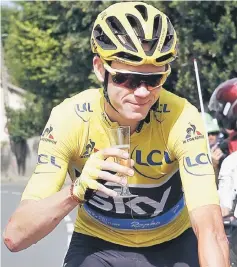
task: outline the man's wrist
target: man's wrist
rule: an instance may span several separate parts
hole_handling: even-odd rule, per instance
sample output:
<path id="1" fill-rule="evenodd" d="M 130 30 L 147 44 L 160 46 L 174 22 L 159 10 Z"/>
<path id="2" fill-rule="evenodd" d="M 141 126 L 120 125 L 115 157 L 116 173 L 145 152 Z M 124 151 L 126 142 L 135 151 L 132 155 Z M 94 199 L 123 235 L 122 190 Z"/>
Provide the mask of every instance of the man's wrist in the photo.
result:
<path id="1" fill-rule="evenodd" d="M 74 184 L 73 182 L 70 187 L 70 192 L 71 198 L 75 201 L 80 205 L 84 204 L 84 201 L 80 199 L 76 196 L 73 194 Z"/>

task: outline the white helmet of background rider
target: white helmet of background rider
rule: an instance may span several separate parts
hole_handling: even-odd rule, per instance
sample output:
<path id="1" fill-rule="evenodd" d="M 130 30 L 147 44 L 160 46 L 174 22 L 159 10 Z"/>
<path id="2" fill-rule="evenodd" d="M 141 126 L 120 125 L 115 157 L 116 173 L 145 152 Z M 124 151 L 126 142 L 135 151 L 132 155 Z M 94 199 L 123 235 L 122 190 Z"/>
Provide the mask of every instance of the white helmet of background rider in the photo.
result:
<path id="1" fill-rule="evenodd" d="M 205 112 L 204 114 L 205 118 L 206 128 L 207 126 L 207 132 L 209 133 L 220 132 L 220 129 L 218 124 L 217 119 L 213 118 L 210 114 Z"/>

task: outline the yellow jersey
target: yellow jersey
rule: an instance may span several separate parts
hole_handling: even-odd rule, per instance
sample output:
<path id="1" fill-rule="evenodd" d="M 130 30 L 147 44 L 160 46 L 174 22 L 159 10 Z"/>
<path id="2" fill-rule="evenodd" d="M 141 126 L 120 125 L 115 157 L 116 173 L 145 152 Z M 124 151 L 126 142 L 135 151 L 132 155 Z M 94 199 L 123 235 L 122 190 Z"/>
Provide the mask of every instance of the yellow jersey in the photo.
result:
<path id="1" fill-rule="evenodd" d="M 109 197 L 99 192 L 94 193 L 88 201 L 78 209 L 78 213 L 74 231 L 126 246 L 137 247 L 149 246 L 168 241 L 182 234 L 190 225 L 188 212 L 200 206 L 211 204 L 219 204 L 213 168 L 209 158 L 202 120 L 196 108 L 190 104 L 187 100 L 162 89 L 159 99 L 131 136 L 131 156 L 135 162 L 134 168 L 135 172 L 134 176 L 128 178 L 128 183 L 131 193 L 138 196 L 129 198 Z M 38 152 L 38 162 L 34 173 L 28 183 L 21 199 L 33 199 L 37 200 L 45 198 L 60 190 L 64 183 L 67 171 L 73 181 L 79 177 L 86 162 L 92 153 L 110 146 L 110 129 L 119 126 L 116 122 L 111 122 L 104 110 L 103 89 L 88 89 L 64 101 L 52 110 L 49 120 L 41 136 Z M 105 186 L 115 190 L 121 190 L 120 185 L 106 181 Z"/>

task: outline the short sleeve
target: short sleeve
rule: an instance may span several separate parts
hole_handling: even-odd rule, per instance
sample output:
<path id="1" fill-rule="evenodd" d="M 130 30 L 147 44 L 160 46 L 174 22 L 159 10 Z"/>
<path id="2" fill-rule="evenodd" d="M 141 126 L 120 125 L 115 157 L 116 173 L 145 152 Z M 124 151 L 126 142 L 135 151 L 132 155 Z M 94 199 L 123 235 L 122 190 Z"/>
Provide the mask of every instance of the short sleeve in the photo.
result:
<path id="1" fill-rule="evenodd" d="M 219 204 L 218 195 L 215 180 L 214 170 L 208 153 L 207 142 L 205 135 L 205 129 L 204 124 L 200 115 L 196 108 L 186 101 L 182 112 L 171 130 L 169 138 L 169 142 L 176 158 L 178 160 L 183 188 L 187 207 L 189 211 L 190 211 L 200 206 L 211 204 Z"/>
<path id="2" fill-rule="evenodd" d="M 41 136 L 38 151 L 38 161 L 35 170 L 24 191 L 22 196 L 22 200 L 27 199 L 40 199 L 45 198 L 60 190 L 64 183 L 67 172 L 69 161 L 77 152 L 80 134 L 80 126 L 78 123 L 74 123 L 73 118 L 73 113 L 69 110 L 67 105 L 61 105 L 52 110 L 50 117 Z"/>

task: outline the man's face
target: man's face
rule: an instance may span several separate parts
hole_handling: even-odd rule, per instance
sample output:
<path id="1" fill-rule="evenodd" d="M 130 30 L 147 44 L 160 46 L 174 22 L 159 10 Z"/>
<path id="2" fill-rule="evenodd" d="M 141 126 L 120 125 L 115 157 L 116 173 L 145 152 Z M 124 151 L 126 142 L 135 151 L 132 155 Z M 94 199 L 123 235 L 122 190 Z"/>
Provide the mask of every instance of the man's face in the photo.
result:
<path id="1" fill-rule="evenodd" d="M 132 90 L 129 86 L 125 84 L 117 84 L 113 82 L 111 74 L 109 74 L 108 89 L 107 87 L 109 98 L 113 107 L 116 109 L 123 118 L 136 121 L 140 121 L 146 117 L 149 111 L 152 106 L 157 100 L 159 96 L 160 91 L 162 87 L 148 88 L 147 83 L 142 83 Z M 152 65 L 131 66 L 118 62 L 114 61 L 111 65 L 112 69 L 123 70 L 145 73 L 151 73 L 163 72 L 166 70 L 166 66 L 159 67 Z"/>
<path id="2" fill-rule="evenodd" d="M 208 133 L 208 137 L 209 145 L 212 146 L 216 144 L 218 140 L 218 136 L 219 132 L 211 132 L 213 133 Z"/>

